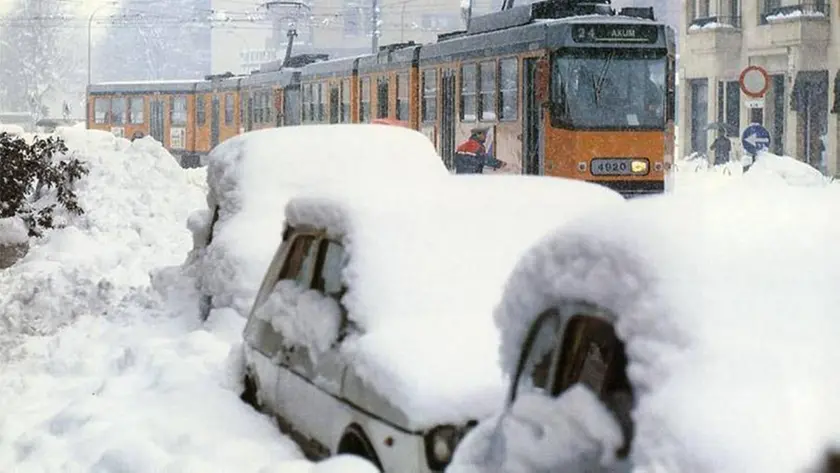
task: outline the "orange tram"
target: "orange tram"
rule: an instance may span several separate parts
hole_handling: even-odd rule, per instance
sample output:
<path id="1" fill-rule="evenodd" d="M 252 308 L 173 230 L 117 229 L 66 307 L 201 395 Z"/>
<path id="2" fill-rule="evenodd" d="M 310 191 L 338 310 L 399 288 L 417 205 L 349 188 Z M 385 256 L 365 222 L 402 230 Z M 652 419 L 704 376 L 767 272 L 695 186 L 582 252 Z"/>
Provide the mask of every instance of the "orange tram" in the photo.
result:
<path id="1" fill-rule="evenodd" d="M 666 190 L 666 177 L 674 159 L 675 83 L 675 42 L 673 29 L 655 19 L 653 9 L 633 7 L 615 11 L 608 0 L 548 0 L 471 18 L 466 30 L 440 35 L 434 44 L 405 43 L 383 46 L 377 54 L 331 60 L 322 54 L 300 55 L 264 65 L 252 74 L 207 76 L 205 80 L 101 83 L 88 86 L 87 128 L 105 130 L 127 138 L 151 135 L 181 160 L 182 167 L 197 167 L 212 148 L 225 139 L 251 130 L 308 124 L 398 122 L 424 133 L 435 145 L 446 165 L 452 170 L 456 145 L 469 137 L 472 127 L 488 127 L 488 149 L 508 165 L 495 172 L 557 176 L 599 183 L 629 196 L 660 193 Z"/>

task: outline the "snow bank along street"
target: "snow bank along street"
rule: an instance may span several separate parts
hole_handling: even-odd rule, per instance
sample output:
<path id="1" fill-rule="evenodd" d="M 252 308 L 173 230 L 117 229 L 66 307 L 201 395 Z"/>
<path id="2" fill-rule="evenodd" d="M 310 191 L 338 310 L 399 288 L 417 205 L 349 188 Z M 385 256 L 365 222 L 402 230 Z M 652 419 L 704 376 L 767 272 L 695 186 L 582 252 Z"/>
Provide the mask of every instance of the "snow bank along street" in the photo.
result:
<path id="1" fill-rule="evenodd" d="M 637 211 L 602 211 L 552 233 L 561 220 L 541 221 L 523 213 L 521 224 L 527 233 L 552 235 L 527 241 L 524 233 L 512 240 L 498 214 L 516 215 L 503 200 L 486 195 L 478 176 L 464 178 L 465 195 L 480 196 L 473 204 L 478 226 L 448 247 L 441 234 L 429 253 L 445 258 L 458 287 L 430 280 L 431 272 L 396 274 L 397 264 L 431 268 L 417 253 L 390 262 L 368 257 L 361 264 L 392 269 L 358 285 L 354 309 L 371 317 L 358 321 L 387 335 L 356 339 L 354 355 L 389 352 L 391 365 L 367 374 L 424 425 L 450 418 L 462 395 L 461 347 L 488 357 L 480 373 L 468 373 L 504 388 L 529 319 L 556 295 L 583 294 L 618 314 L 617 332 L 627 343 L 631 380 L 641 386 L 633 456 L 643 471 L 731 473 L 750 471 L 787 473 L 813 466 L 825 445 L 840 438 L 836 369 L 840 353 L 831 339 L 840 329 L 833 321 L 840 256 L 834 249 L 840 230 L 824 203 L 838 201 L 839 189 L 789 158 L 764 154 L 746 175 L 736 166 L 696 170 L 690 162 L 678 162 L 677 195 L 630 203 Z M 373 135 L 340 132 L 321 162 L 287 168 L 281 158 L 274 168 L 253 167 L 246 155 L 263 161 L 274 156 L 274 130 L 231 140 L 217 148 L 229 158 L 205 169 L 183 170 L 159 144 L 148 138 L 131 142 L 103 132 L 63 128 L 58 133 L 91 171 L 77 186 L 83 216 L 60 216 L 65 225 L 31 241 L 28 254 L 0 275 L 0 472 L 42 473 L 254 472 L 370 472 L 373 466 L 348 457 L 312 464 L 270 418 L 241 402 L 242 334 L 246 317 L 282 235 L 285 206 L 295 195 L 331 191 L 364 194 L 368 172 L 401 174 L 391 149 L 413 150 L 399 155 L 427 179 L 449 179 L 424 137 L 402 130 Z M 515 414 L 522 419 L 590 420 L 591 443 L 605 452 L 618 444 L 619 432 L 590 392 L 577 388 L 548 404 L 525 392 Z M 486 315 L 488 333 L 501 326 L 503 337 L 488 336 L 481 345 L 460 347 L 451 335 L 429 343 L 431 328 L 415 319 L 401 325 L 378 316 L 385 312 L 439 311 L 445 298 L 454 300 L 446 316 L 436 320 L 445 332 L 459 313 L 478 306 Z M 419 245 L 424 221 L 444 222 L 458 213 L 434 212 L 444 192 L 411 215 L 395 215 L 382 240 L 364 232 L 358 236 L 362 251 L 379 241 L 396 256 L 402 243 Z M 433 397 L 405 397 L 432 378 L 403 376 L 411 348 L 433 349 L 437 342 L 440 356 L 415 361 L 431 376 L 444 365 L 453 369 Z M 492 428 L 492 418 L 481 423 L 463 443 L 458 457 L 474 467 Z M 564 460 L 554 436 L 539 445 L 553 446 L 555 456 L 511 457 L 505 465 L 518 472 Z M 487 277 L 465 280 L 465 270 L 482 261 L 458 262 L 458 251 L 504 256 L 488 263 Z M 427 286 L 432 297 L 373 298 L 379 287 Z M 22 239 L 20 222 L 0 219 L 0 243 Z M 502 407 L 500 391 L 487 392 L 492 403 L 474 406 L 486 416 Z M 200 299 L 210 293 L 208 319 L 202 323 Z M 478 302 L 465 295 L 489 289 L 497 293 Z M 489 227 L 497 238 L 480 239 L 474 232 Z M 496 245 L 503 241 L 522 245 L 522 252 Z M 520 189 L 520 202 L 540 194 Z M 405 176 L 390 182 L 393 187 L 408 186 Z M 250 239 L 257 232 L 274 236 L 266 240 Z M 301 200 L 298 209 L 320 202 Z M 511 431 L 528 437 L 520 424 Z M 656 296 L 639 302 L 642 293 Z"/>

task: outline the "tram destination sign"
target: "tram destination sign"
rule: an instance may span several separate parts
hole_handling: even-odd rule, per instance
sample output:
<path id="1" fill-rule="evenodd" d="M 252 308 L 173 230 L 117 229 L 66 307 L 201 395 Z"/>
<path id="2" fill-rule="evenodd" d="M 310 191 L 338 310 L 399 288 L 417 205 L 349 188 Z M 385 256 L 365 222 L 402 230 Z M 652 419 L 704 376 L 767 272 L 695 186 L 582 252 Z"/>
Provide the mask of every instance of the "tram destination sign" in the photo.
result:
<path id="1" fill-rule="evenodd" d="M 573 40 L 577 43 L 602 43 L 606 42 L 623 43 L 654 43 L 658 40 L 659 30 L 657 25 L 610 24 L 581 24 L 573 26 L 572 32 Z"/>

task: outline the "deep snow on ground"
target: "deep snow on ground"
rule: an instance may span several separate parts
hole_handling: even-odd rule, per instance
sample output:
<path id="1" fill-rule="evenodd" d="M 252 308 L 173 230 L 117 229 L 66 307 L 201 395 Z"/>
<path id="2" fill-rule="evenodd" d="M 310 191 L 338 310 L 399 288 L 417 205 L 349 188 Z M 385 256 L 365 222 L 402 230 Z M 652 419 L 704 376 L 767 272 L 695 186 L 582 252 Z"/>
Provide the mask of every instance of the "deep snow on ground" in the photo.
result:
<path id="1" fill-rule="evenodd" d="M 197 322 L 194 281 L 178 269 L 193 244 L 185 223 L 191 212 L 205 208 L 205 170 L 181 170 L 170 155 L 149 138 L 132 143 L 105 133 L 73 128 L 60 131 L 92 169 L 80 186 L 79 193 L 86 214 L 34 242 L 27 257 L 0 275 L 0 472 L 29 473 L 105 473 L 194 472 L 201 471 L 257 473 L 312 471 L 312 467 L 267 417 L 257 414 L 238 400 L 237 359 L 229 353 L 240 337 L 243 319 L 233 312 L 217 311 L 203 327 Z M 714 172 L 688 174 L 679 170 L 677 185 L 701 193 L 725 185 L 749 185 L 749 180 Z M 350 461 L 320 463 L 318 471 L 365 471 L 365 467 Z M 753 179 L 752 185 L 779 185 L 777 176 Z"/>
<path id="2" fill-rule="evenodd" d="M 20 473 L 132 473 L 204 471 L 258 473 L 315 471 L 289 439 L 281 435 L 272 421 L 241 403 L 230 347 L 241 336 L 242 318 L 223 319 L 224 313 L 203 328 L 198 323 L 193 283 L 176 270 L 156 270 L 181 264 L 191 247 L 191 235 L 184 225 L 189 213 L 205 204 L 204 170 L 181 170 L 170 155 L 152 140 L 126 141 L 104 132 L 62 129 L 70 148 L 90 164 L 91 171 L 78 190 L 85 214 L 34 243 L 29 255 L 8 270 L 0 271 L 0 303 L 5 343 L 0 364 L 0 471 Z M 367 471 L 352 460 L 319 464 L 317 471 Z M 163 291 L 165 297 L 152 288 L 152 278 Z"/>

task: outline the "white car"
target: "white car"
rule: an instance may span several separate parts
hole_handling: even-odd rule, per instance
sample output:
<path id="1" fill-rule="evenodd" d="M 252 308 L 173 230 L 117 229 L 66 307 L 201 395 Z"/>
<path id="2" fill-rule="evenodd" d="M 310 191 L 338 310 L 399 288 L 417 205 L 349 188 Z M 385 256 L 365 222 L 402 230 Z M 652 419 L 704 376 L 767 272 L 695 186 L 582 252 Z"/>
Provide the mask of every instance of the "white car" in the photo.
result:
<path id="1" fill-rule="evenodd" d="M 609 209 L 564 225 L 528 250 L 512 272 L 494 317 L 502 336 L 499 361 L 511 380 L 505 407 L 473 429 L 460 445 L 446 473 L 534 473 L 547 471 L 705 473 L 778 472 L 834 472 L 840 465 L 840 379 L 837 375 L 840 292 L 835 289 L 840 276 L 840 227 L 825 203 L 837 197 L 837 190 L 782 188 L 770 181 L 769 187 L 733 186 L 697 200 L 696 195 L 659 197 L 629 202 L 623 208 Z"/>
<path id="2" fill-rule="evenodd" d="M 254 131 L 226 140 L 211 152 L 207 165 L 208 208 L 191 215 L 190 226 L 194 236 L 194 247 L 187 265 L 198 280 L 201 299 L 200 317 L 205 320 L 215 311 L 232 310 L 246 318 L 261 279 L 281 239 L 284 222 L 282 217 L 286 202 L 299 193 L 321 189 L 382 187 L 387 185 L 400 186 L 402 182 L 428 182 L 432 188 L 435 180 L 448 177 L 449 173 L 428 138 L 415 130 L 384 125 L 342 124 L 337 125 L 299 126 Z"/>
<path id="3" fill-rule="evenodd" d="M 295 198 L 287 205 L 284 238 L 267 270 L 244 331 L 245 377 L 243 399 L 277 416 L 281 424 L 313 459 L 343 452 L 365 457 L 385 472 L 443 472 L 461 438 L 475 422 L 494 412 L 503 402 L 505 383 L 497 362 L 499 338 L 491 314 L 507 275 L 526 248 L 562 220 L 626 203 L 620 195 L 601 186 L 562 179 L 518 176 L 451 176 L 432 188 L 422 185 L 361 193 L 339 193 Z"/>

